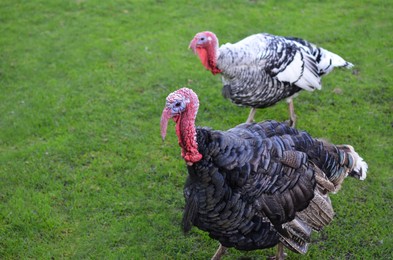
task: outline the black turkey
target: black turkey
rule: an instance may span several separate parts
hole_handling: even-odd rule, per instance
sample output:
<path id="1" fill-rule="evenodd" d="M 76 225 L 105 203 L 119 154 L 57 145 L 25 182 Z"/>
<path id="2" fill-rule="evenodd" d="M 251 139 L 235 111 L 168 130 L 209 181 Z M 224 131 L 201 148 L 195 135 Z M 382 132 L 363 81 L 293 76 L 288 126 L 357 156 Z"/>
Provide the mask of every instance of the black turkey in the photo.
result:
<path id="1" fill-rule="evenodd" d="M 335 145 L 313 138 L 307 133 L 274 121 L 267 121 L 259 123 L 244 123 L 226 131 L 218 131 L 203 127 L 195 127 L 195 120 L 199 105 L 198 97 L 191 89 L 183 88 L 172 93 L 167 97 L 161 120 L 161 136 L 165 139 L 168 121 L 171 117 L 176 123 L 176 132 L 182 155 L 187 164 L 188 176 L 184 190 L 186 204 L 183 219 L 183 228 L 187 233 L 193 225 L 209 233 L 210 237 L 220 242 L 220 247 L 213 258 L 218 260 L 227 247 L 233 247 L 240 250 L 252 250 L 272 247 L 280 243 L 294 252 L 305 254 L 307 251 L 312 230 L 318 231 L 331 222 L 334 214 L 328 193 L 338 191 L 342 182 L 347 175 L 363 180 L 366 178 L 367 164 L 354 150 L 350 145 Z M 280 246 L 276 258 L 281 259 L 284 253 Z"/>
<path id="2" fill-rule="evenodd" d="M 222 93 L 225 98 L 229 98 L 235 104 L 252 108 L 246 123 L 252 122 L 257 108 L 267 108 L 286 98 L 289 105 L 290 126 L 294 126 L 296 119 L 293 104 L 293 97 L 301 90 L 312 91 L 316 89 L 321 89 L 321 76 L 329 73 L 335 67 L 343 67 L 350 68 L 354 66 L 337 55 L 304 40 L 299 38 L 277 36 L 265 33 L 254 34 L 234 44 L 228 43 L 219 47 L 218 40 L 214 33 L 207 31 L 196 34 L 189 46 L 199 57 L 203 65 L 214 74 L 221 73 L 223 85 Z"/>

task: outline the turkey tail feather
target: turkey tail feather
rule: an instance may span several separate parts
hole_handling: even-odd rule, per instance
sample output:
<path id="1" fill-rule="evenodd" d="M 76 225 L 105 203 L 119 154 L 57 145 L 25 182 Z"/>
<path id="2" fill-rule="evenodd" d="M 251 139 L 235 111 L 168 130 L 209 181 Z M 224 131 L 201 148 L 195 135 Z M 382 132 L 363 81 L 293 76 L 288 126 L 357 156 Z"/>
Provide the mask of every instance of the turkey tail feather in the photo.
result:
<path id="1" fill-rule="evenodd" d="M 347 174 L 352 177 L 356 178 L 360 180 L 365 180 L 367 176 L 368 165 L 364 160 L 354 149 L 351 145 L 342 145 L 337 147 L 340 147 L 338 148 L 343 150 L 352 157 L 354 161 L 353 164 L 354 164 L 353 169 Z"/>
<path id="2" fill-rule="evenodd" d="M 322 71 L 324 74 L 328 74 L 334 67 L 344 67 L 348 69 L 352 68 L 354 65 L 351 63 L 346 61 L 341 57 L 340 56 L 325 49 L 321 48 L 320 49 L 320 55 L 322 55 L 322 59 L 320 63 L 320 67 Z"/>
<path id="3" fill-rule="evenodd" d="M 280 241 L 288 248 L 294 252 L 304 254 L 307 252 L 309 244 L 311 241 L 311 236 L 312 230 L 309 225 L 309 223 L 306 223 L 299 218 L 297 216 L 295 219 L 282 225 L 283 230 L 279 233 L 284 234 L 284 235 L 280 237 Z"/>
<path id="4" fill-rule="evenodd" d="M 301 45 L 306 49 L 308 53 L 312 54 L 318 64 L 319 72 L 319 76 L 325 75 L 329 73 L 336 67 L 343 67 L 349 69 L 353 67 L 353 64 L 345 60 L 340 56 L 321 47 L 319 47 L 314 44 L 300 38 L 294 37 L 285 37 L 288 39 L 296 42 Z"/>

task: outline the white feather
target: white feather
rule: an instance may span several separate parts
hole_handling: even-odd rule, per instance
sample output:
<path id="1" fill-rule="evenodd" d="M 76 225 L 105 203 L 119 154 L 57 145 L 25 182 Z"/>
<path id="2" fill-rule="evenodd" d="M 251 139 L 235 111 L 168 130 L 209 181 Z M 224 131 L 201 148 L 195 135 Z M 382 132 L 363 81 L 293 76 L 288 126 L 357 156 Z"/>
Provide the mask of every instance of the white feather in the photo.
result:
<path id="1" fill-rule="evenodd" d="M 308 91 L 313 91 L 316 89 L 320 90 L 322 86 L 321 86 L 319 77 L 316 77 L 314 73 L 307 69 L 305 69 L 302 76 L 296 83 L 296 85 Z"/>
<path id="2" fill-rule="evenodd" d="M 297 82 L 302 76 L 304 68 L 304 63 L 303 58 L 300 52 L 297 52 L 293 60 L 282 72 L 278 73 L 276 77 L 281 81 L 284 81 L 292 83 Z"/>
<path id="3" fill-rule="evenodd" d="M 350 149 L 351 150 L 351 154 L 354 158 L 355 162 L 355 165 L 353 171 L 354 171 L 361 174 L 359 179 L 361 180 L 365 180 L 367 176 L 368 165 L 364 160 L 363 158 L 359 156 L 359 155 L 354 149 L 351 145 L 347 145 Z"/>
<path id="4" fill-rule="evenodd" d="M 319 64 L 320 70 L 322 71 L 326 74 L 330 73 L 335 67 L 345 67 L 349 69 L 355 66 L 351 63 L 346 61 L 341 57 L 338 55 L 320 47 L 322 56 L 320 61 Z"/>

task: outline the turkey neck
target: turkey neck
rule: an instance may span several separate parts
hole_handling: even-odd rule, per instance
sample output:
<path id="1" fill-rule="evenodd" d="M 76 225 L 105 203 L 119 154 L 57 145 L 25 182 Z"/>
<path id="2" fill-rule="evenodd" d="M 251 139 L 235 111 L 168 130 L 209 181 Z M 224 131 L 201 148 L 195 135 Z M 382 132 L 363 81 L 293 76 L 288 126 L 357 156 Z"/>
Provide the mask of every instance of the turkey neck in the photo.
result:
<path id="1" fill-rule="evenodd" d="M 223 72 L 217 67 L 218 47 L 218 46 L 212 44 L 204 48 L 197 48 L 197 51 L 200 59 L 203 65 L 214 74 L 214 75 Z"/>
<path id="2" fill-rule="evenodd" d="M 198 145 L 196 141 L 196 135 L 195 120 L 198 108 L 199 107 L 192 102 L 188 104 L 188 105 L 186 110 L 181 114 L 173 118 L 176 123 L 176 133 L 178 137 L 178 142 L 182 149 L 182 156 L 185 160 L 187 164 L 191 166 L 194 163 L 199 161 L 202 159 L 202 155 L 198 151 Z"/>

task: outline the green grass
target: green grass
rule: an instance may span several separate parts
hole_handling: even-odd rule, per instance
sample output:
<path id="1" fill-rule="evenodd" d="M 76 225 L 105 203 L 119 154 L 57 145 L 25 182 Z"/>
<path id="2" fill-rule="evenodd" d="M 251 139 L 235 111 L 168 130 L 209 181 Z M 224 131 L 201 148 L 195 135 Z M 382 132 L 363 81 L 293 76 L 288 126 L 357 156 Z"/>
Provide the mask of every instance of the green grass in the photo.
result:
<path id="1" fill-rule="evenodd" d="M 162 143 L 159 132 L 159 122 L 166 95 L 183 86 L 191 87 L 199 94 L 201 102 L 197 124 L 225 130 L 244 121 L 250 111 L 235 106 L 221 97 L 221 81 L 202 67 L 199 61 L 187 47 L 195 33 L 204 30 L 215 31 L 222 43 L 234 42 L 248 35 L 263 31 L 281 35 L 299 36 L 339 54 L 356 65 L 355 71 L 337 70 L 323 79 L 323 90 L 313 93 L 302 93 L 295 101 L 299 128 L 338 144 L 351 143 L 369 164 L 369 176 L 363 183 L 349 178 L 340 192 L 332 197 L 336 213 L 336 220 L 322 232 L 314 235 L 314 242 L 305 257 L 289 252 L 289 259 L 392 259 L 393 188 L 393 58 L 392 37 L 393 3 L 389 1 L 246 1 L 116 1 L 81 0 L 70 1 L 50 0 L 23 1 L 2 0 L 0 7 L 0 259 L 57 259 L 62 258 L 85 259 L 208 259 L 219 244 L 195 228 L 186 237 L 181 233 L 180 223 L 183 206 L 182 188 L 186 177 L 185 165 L 171 124 L 166 142 Z M 269 119 L 286 120 L 287 108 L 284 102 L 257 113 L 257 120 Z M 274 249 L 242 252 L 231 249 L 225 259 L 244 257 L 261 259 L 274 253 Z"/>

